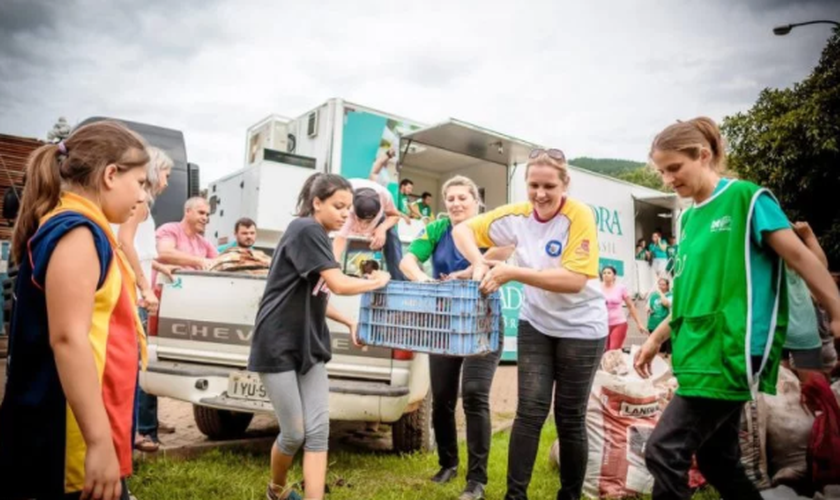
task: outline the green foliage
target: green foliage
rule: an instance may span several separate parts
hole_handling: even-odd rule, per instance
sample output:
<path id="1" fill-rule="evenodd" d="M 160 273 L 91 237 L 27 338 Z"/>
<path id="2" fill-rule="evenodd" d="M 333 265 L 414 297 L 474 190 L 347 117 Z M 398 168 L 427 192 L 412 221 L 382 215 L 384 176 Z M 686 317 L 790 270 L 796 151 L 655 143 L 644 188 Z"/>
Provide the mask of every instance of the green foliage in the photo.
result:
<path id="1" fill-rule="evenodd" d="M 663 184 L 661 176 L 650 167 L 645 165 L 634 170 L 623 172 L 616 176 L 620 179 L 636 184 L 661 191 L 666 191 L 665 187 Z"/>
<path id="2" fill-rule="evenodd" d="M 665 191 L 660 176 L 644 163 L 627 160 L 615 159 L 601 159 L 582 157 L 571 160 L 569 163 L 574 166 L 613 177 L 639 185 L 662 191 Z"/>
<path id="3" fill-rule="evenodd" d="M 749 111 L 724 118 L 722 129 L 729 142 L 729 167 L 740 176 L 769 188 L 776 195 L 790 220 L 805 220 L 810 223 L 829 257 L 833 270 L 840 264 L 840 206 L 834 197 L 840 193 L 840 32 L 835 28 L 835 33 L 829 41 L 816 68 L 805 80 L 787 89 L 766 89 L 761 92 L 756 103 Z"/>
<path id="4" fill-rule="evenodd" d="M 617 159 L 603 159 L 584 157 L 572 159 L 569 163 L 573 166 L 600 173 L 607 175 L 614 176 L 621 173 L 635 170 L 646 165 L 643 163 L 627 160 Z"/>

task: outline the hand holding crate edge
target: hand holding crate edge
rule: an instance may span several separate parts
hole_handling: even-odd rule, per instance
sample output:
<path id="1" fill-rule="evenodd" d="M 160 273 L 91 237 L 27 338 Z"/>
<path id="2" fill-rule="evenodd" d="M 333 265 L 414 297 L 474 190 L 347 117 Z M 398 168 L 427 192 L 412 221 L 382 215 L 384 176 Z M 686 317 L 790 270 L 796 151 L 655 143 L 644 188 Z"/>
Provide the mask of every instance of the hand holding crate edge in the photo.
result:
<path id="1" fill-rule="evenodd" d="M 385 288 L 365 293 L 362 297 L 359 318 L 359 340 L 367 345 L 385 347 L 426 353 L 465 357 L 485 354 L 494 351 L 498 348 L 501 331 L 501 300 L 497 291 L 486 295 L 481 293 L 478 282 L 469 280 L 451 280 L 430 282 L 410 282 L 406 281 L 390 282 Z"/>

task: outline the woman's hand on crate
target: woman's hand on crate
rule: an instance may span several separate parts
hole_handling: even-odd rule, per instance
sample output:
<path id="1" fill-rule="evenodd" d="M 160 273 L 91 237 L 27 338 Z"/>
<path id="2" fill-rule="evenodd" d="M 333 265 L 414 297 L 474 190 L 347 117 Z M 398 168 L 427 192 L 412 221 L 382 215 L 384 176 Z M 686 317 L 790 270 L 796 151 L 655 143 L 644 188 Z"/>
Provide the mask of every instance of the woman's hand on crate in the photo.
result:
<path id="1" fill-rule="evenodd" d="M 375 282 L 378 286 L 378 288 L 382 288 L 388 284 L 391 278 L 390 274 L 385 271 L 377 270 L 369 274 L 366 278 Z"/>
<path id="2" fill-rule="evenodd" d="M 513 276 L 515 267 L 507 264 L 501 261 L 487 261 L 486 263 L 491 269 L 486 273 L 481 281 L 480 290 L 487 295 L 494 293 L 502 286 L 508 282 L 513 280 Z"/>
<path id="3" fill-rule="evenodd" d="M 441 275 L 442 281 L 463 280 L 470 280 L 473 276 L 473 271 L 471 267 L 464 270 L 454 272 L 447 275 Z"/>
<path id="4" fill-rule="evenodd" d="M 490 266 L 483 260 L 476 262 L 472 265 L 472 280 L 482 282 L 485 276 L 489 272 Z"/>

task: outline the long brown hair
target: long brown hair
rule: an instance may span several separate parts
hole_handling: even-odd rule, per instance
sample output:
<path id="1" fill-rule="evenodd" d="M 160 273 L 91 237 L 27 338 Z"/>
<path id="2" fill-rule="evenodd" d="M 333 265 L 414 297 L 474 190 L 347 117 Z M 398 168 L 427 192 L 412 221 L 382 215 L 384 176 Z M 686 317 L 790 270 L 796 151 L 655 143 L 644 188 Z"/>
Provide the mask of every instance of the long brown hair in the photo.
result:
<path id="1" fill-rule="evenodd" d="M 677 151 L 683 153 L 693 160 L 697 160 L 702 149 L 707 148 L 713 155 L 710 164 L 712 169 L 721 175 L 726 171 L 725 158 L 725 143 L 718 126 L 711 118 L 701 116 L 690 120 L 675 123 L 667 127 L 658 134 L 653 141 L 649 155 L 651 155 L 656 151 Z"/>
<path id="2" fill-rule="evenodd" d="M 23 191 L 20 210 L 14 228 L 12 243 L 12 257 L 18 265 L 26 254 L 28 241 L 36 232 L 41 219 L 58 205 L 62 189 L 72 186 L 95 191 L 99 191 L 103 170 L 112 163 L 122 171 L 147 165 L 149 158 L 143 139 L 118 122 L 102 121 L 80 127 L 61 143 L 44 145 L 30 155 L 26 169 L 27 182 Z"/>

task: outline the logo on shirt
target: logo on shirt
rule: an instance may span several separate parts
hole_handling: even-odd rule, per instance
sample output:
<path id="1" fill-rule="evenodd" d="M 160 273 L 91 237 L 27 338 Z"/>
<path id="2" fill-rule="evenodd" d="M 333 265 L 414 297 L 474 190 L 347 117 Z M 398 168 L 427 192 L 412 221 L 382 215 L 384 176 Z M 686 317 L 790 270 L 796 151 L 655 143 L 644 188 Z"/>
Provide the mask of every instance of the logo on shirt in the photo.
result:
<path id="1" fill-rule="evenodd" d="M 557 257 L 561 255 L 562 251 L 562 243 L 557 240 L 550 240 L 546 245 L 545 250 L 548 255 L 552 257 Z"/>
<path id="2" fill-rule="evenodd" d="M 732 217 L 727 215 L 713 221 L 710 228 L 711 232 L 718 232 L 731 231 Z"/>
<path id="3" fill-rule="evenodd" d="M 587 238 L 580 243 L 580 245 L 576 251 L 576 255 L 577 254 L 581 256 L 588 256 L 590 253 L 590 242 Z"/>

